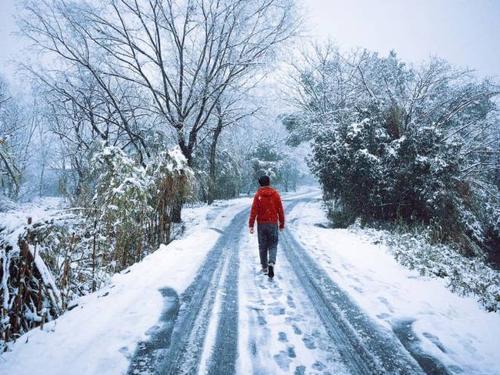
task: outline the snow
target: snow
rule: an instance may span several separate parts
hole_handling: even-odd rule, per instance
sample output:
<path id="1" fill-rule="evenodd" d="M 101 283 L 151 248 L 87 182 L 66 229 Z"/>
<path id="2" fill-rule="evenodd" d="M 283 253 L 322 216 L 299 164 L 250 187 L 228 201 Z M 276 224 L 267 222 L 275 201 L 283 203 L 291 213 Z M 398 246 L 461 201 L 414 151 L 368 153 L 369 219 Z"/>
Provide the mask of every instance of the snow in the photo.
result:
<path id="1" fill-rule="evenodd" d="M 5 232 L 13 232 L 27 225 L 28 218 L 32 218 L 32 222 L 42 221 L 50 218 L 60 211 L 63 201 L 61 198 L 51 197 L 44 197 L 46 198 L 37 199 L 31 202 L 23 204 L 1 213 L 0 222 L 0 227 L 5 228 Z M 17 244 L 17 235 L 14 240 Z"/>
<path id="2" fill-rule="evenodd" d="M 212 206 L 193 205 L 182 210 L 186 228 L 182 238 L 161 247 L 142 261 L 113 276 L 110 285 L 70 303 L 74 307 L 55 320 L 44 325 L 43 329 L 35 329 L 22 336 L 11 346 L 10 351 L 2 354 L 0 358 L 0 373 L 30 374 L 35 373 L 66 374 L 69 369 L 78 374 L 113 374 L 126 372 L 130 357 L 139 341 L 146 339 L 146 332 L 157 322 L 165 303 L 158 289 L 170 286 L 180 295 L 191 282 L 207 254 L 236 213 L 250 206 L 252 197 L 245 197 L 228 201 L 216 201 Z M 61 216 L 61 199 L 45 199 L 18 207 L 2 214 L 0 223 L 6 230 L 9 241 L 16 242 L 29 217 L 35 222 Z M 285 197 L 300 194 L 306 197 L 310 190 L 305 189 L 297 193 L 284 194 Z M 53 284 L 47 271 L 46 279 L 49 285 Z M 207 351 L 210 347 L 211 338 L 207 336 Z"/>
<path id="3" fill-rule="evenodd" d="M 278 249 L 275 278 L 271 281 L 261 273 L 258 249 L 257 236 L 244 232 L 240 241 L 239 302 L 240 306 L 239 323 L 239 357 L 237 363 L 237 374 L 275 374 L 314 373 L 323 373 L 319 370 L 324 369 L 338 375 L 349 374 L 340 360 L 340 355 L 332 345 L 328 335 L 303 289 L 284 253 L 286 249 L 279 245 Z"/>
<path id="4" fill-rule="evenodd" d="M 167 286 L 175 289 L 180 295 L 189 285 L 206 255 L 219 237 L 219 232 L 210 228 L 222 229 L 239 209 L 249 202 L 249 198 L 244 198 L 231 202 L 219 202 L 214 208 L 205 206 L 187 208 L 182 212 L 187 223 L 186 232 L 182 238 L 162 246 L 155 252 L 121 273 L 114 276 L 110 285 L 96 292 L 80 298 L 77 306 L 54 321 L 44 325 L 43 329 L 35 329 L 22 336 L 12 347 L 12 351 L 4 353 L 0 359 L 0 373 L 19 374 L 47 373 L 54 374 L 67 374 L 69 369 L 76 374 L 114 374 L 125 373 L 129 364 L 129 358 L 134 352 L 137 342 L 146 339 L 146 331 L 158 321 L 164 302 L 159 290 Z"/>
<path id="5" fill-rule="evenodd" d="M 209 363 L 213 349 L 216 343 L 217 331 L 219 320 L 220 319 L 222 303 L 224 293 L 222 289 L 218 289 L 215 299 L 205 339 L 203 345 L 203 350 L 200 362 L 199 374 L 207 374 L 209 369 Z M 229 265 L 229 256 L 225 261 L 222 267 L 222 271 L 220 276 L 220 280 L 224 280 L 226 278 L 227 272 Z"/>
<path id="6" fill-rule="evenodd" d="M 474 298 L 458 296 L 449 290 L 442 279 L 423 277 L 416 272 L 406 269 L 396 261 L 385 246 L 374 244 L 368 235 L 363 236 L 362 231 L 322 228 L 328 222 L 318 199 L 309 203 L 298 204 L 288 216 L 289 226 L 298 240 L 311 251 L 311 255 L 321 264 L 330 277 L 349 293 L 355 302 L 374 319 L 378 321 L 390 329 L 404 322 L 412 322 L 412 328 L 423 350 L 430 353 L 448 367 L 467 374 L 500 374 L 500 352 L 498 348 L 498 337 L 500 337 L 500 313 L 487 313 Z"/>
<path id="7" fill-rule="evenodd" d="M 0 220 L 0 229 L 2 233 L 2 241 L 16 249 L 19 237 L 26 229 L 29 218 L 33 224 L 39 222 L 48 220 L 55 217 L 64 218 L 61 214 L 61 208 L 63 204 L 63 200 L 59 198 L 49 197 L 38 199 L 31 202 L 12 207 L 10 210 L 1 213 Z M 52 275 L 38 253 L 33 246 L 29 245 L 29 250 L 34 259 L 38 269 L 41 273 L 42 281 L 51 288 L 52 299 L 59 307 L 61 300 L 61 294 L 57 287 Z M 5 262 L 1 262 L 3 267 L 1 284 L 2 298 L 2 305 L 7 310 L 9 302 L 9 297 L 7 285 L 8 275 L 6 268 L 10 262 Z M 0 259 L 7 255 L 2 248 L 0 251 Z M 11 253 L 6 256 L 12 256 Z"/>
<path id="8" fill-rule="evenodd" d="M 189 286 L 207 254 L 236 213 L 250 206 L 251 196 L 228 201 L 217 201 L 212 206 L 193 205 L 184 209 L 185 231 L 182 237 L 159 249 L 139 263 L 114 276 L 110 285 L 75 302 L 73 308 L 57 319 L 25 334 L 0 359 L 0 374 L 18 374 L 46 373 L 55 374 L 125 374 L 137 343 L 148 339 L 147 332 L 157 323 L 165 303 L 159 290 L 168 286 L 180 294 Z M 318 190 L 307 188 L 295 193 L 283 194 L 284 200 L 303 198 L 304 202 L 297 204 L 287 217 L 287 225 L 294 235 L 333 279 L 370 317 L 391 330 L 400 325 L 410 325 L 418 345 L 452 370 L 466 374 L 500 374 L 500 355 L 496 349 L 500 330 L 500 313 L 487 313 L 474 298 L 460 297 L 449 290 L 442 279 L 424 277 L 399 265 L 385 245 L 374 244 L 369 231 L 326 228 L 327 220 L 321 207 Z M 260 274 L 256 237 L 243 230 L 239 250 L 240 267 L 239 278 L 239 332 L 237 374 L 246 374 L 254 372 L 285 374 L 306 369 L 321 372 L 325 366 L 340 374 L 346 371 L 321 322 L 284 254 L 285 249 L 280 245 L 278 252 L 277 275 L 272 283 Z M 217 292 L 204 343 L 200 367 L 200 373 L 206 372 L 216 338 L 224 292 L 221 287 Z M 13 230 L 26 222 L 27 214 L 36 220 L 47 217 L 58 210 L 59 201 L 34 204 L 29 208 L 9 213 L 9 224 Z M 228 265 L 226 261 L 219 280 L 224 280 Z M 252 345 L 258 348 L 255 355 Z"/>

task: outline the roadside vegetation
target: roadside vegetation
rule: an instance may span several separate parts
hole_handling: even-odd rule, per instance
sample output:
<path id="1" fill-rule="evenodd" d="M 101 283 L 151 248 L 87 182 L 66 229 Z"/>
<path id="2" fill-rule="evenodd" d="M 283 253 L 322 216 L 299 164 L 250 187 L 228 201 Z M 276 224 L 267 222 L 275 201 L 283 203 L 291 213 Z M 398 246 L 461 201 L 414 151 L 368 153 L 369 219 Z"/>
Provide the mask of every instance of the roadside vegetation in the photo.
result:
<path id="1" fill-rule="evenodd" d="M 0 220 L 0 271 L 2 302 L 0 313 L 0 350 L 28 330 L 53 319 L 72 306 L 72 299 L 104 286 L 111 274 L 124 270 L 182 232 L 182 206 L 189 201 L 211 202 L 250 193 L 255 187 L 254 175 L 258 172 L 272 174 L 276 183 L 288 189 L 294 188 L 300 173 L 286 153 L 264 152 L 258 144 L 265 129 L 280 124 L 256 95 L 286 45 L 297 34 L 300 24 L 293 0 L 183 1 L 128 1 L 99 2 L 54 0 L 50 1 L 26 1 L 20 14 L 19 27 L 21 34 L 31 42 L 29 57 L 16 64 L 25 82 L 22 93 L 14 93 L 4 79 L 0 78 L 0 210 L 10 221 Z M 60 196 L 60 205 L 35 220 L 26 218 L 14 221 L 15 210 L 22 210 L 22 203 L 44 196 Z M 274 150 L 285 147 L 283 131 L 267 149 Z"/>
<path id="2" fill-rule="evenodd" d="M 333 227 L 347 227 L 355 223 L 372 228 L 389 229 L 385 237 L 401 264 L 419 270 L 422 274 L 448 278 L 451 288 L 463 294 L 477 294 L 488 310 L 497 310 L 500 299 L 498 287 L 500 259 L 500 182 L 499 178 L 500 122 L 498 102 L 500 87 L 492 81 L 477 79 L 472 71 L 458 69 L 436 57 L 418 67 L 407 64 L 393 52 L 384 57 L 364 49 L 345 54 L 329 43 L 305 55 L 302 63 L 295 66 L 290 81 L 294 93 L 291 98 L 298 110 L 284 117 L 283 121 L 290 132 L 289 143 L 295 146 L 306 140 L 313 144 L 309 165 L 321 184 L 326 208 Z"/>

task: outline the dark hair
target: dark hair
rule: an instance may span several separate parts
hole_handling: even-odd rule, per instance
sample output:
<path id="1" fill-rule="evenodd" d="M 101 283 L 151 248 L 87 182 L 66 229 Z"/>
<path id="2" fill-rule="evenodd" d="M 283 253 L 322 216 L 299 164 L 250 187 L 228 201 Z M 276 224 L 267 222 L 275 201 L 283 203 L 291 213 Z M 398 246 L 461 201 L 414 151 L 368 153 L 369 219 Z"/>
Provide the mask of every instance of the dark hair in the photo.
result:
<path id="1" fill-rule="evenodd" d="M 261 187 L 262 186 L 269 186 L 270 184 L 270 180 L 269 176 L 265 175 L 259 177 L 258 181 Z"/>

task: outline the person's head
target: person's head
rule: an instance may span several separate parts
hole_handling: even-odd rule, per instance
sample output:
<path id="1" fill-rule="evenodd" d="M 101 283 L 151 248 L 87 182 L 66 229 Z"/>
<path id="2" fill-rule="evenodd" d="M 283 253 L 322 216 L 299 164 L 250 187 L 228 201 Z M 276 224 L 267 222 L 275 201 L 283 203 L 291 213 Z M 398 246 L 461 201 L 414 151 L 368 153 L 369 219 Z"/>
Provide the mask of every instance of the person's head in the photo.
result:
<path id="1" fill-rule="evenodd" d="M 265 186 L 269 186 L 270 184 L 270 180 L 269 176 L 265 175 L 264 175 L 260 177 L 259 177 L 258 181 L 260 186 L 264 187 Z"/>

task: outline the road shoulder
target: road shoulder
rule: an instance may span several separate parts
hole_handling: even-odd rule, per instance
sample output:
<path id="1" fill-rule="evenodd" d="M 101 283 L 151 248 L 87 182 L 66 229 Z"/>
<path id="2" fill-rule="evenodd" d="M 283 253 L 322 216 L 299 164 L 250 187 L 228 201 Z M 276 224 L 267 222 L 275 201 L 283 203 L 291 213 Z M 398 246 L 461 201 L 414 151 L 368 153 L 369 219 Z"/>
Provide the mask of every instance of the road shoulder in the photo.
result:
<path id="1" fill-rule="evenodd" d="M 500 315 L 496 313 L 488 313 L 473 299 L 456 295 L 446 288 L 443 280 L 424 277 L 401 266 L 384 246 L 371 243 L 369 239 L 346 229 L 330 229 L 319 200 L 298 204 L 288 217 L 289 228 L 299 242 L 309 250 L 310 254 L 329 276 L 337 284 L 373 319 L 396 333 L 400 338 L 405 337 L 415 349 L 433 356 L 446 365 L 449 370 L 473 374 L 500 373 L 500 355 L 497 349 L 497 339 L 500 335 Z"/>

